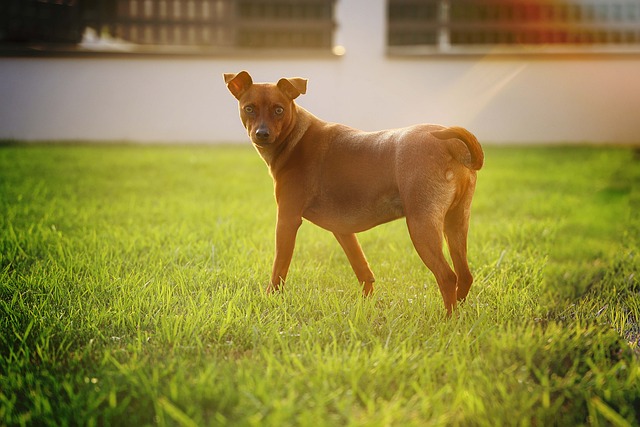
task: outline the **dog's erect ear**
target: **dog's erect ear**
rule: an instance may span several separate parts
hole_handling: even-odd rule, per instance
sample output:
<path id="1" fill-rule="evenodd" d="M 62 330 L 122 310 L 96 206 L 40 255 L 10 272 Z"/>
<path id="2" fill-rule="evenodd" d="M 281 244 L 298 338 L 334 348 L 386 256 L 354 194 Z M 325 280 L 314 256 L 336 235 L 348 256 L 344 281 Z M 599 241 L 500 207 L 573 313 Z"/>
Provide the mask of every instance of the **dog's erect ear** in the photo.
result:
<path id="1" fill-rule="evenodd" d="M 301 94 L 305 94 L 307 86 L 307 80 L 302 78 L 283 78 L 278 81 L 277 86 L 284 94 L 293 100 Z"/>
<path id="2" fill-rule="evenodd" d="M 248 72 L 242 71 L 236 74 L 228 73 L 224 73 L 224 79 L 230 92 L 233 94 L 236 99 L 240 99 L 242 95 L 253 83 L 252 79 Z"/>

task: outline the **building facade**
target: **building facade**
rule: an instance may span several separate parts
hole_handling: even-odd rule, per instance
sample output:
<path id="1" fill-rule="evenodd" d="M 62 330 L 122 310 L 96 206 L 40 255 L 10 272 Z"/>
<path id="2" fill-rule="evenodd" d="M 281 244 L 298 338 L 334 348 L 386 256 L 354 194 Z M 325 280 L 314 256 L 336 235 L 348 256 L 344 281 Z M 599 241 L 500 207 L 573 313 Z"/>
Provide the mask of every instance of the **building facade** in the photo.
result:
<path id="1" fill-rule="evenodd" d="M 325 120 L 340 122 L 366 130 L 404 126 L 424 122 L 466 126 L 484 143 L 588 143 L 640 144 L 640 0 L 619 1 L 445 0 L 100 0 L 51 2 L 49 11 L 4 9 L 0 23 L 0 138 L 23 140 L 81 140 L 198 143 L 246 141 L 246 136 L 238 118 L 237 105 L 223 84 L 222 73 L 248 70 L 256 81 L 273 81 L 287 75 L 309 78 L 308 93 L 297 102 Z"/>

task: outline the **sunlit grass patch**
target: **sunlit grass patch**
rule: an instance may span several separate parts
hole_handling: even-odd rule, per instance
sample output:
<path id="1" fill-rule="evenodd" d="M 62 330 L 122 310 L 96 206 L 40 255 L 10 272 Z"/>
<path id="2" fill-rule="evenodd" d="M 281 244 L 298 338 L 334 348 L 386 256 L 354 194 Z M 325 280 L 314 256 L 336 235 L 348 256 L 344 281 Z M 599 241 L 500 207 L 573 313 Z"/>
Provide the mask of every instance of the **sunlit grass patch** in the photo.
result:
<path id="1" fill-rule="evenodd" d="M 272 184 L 264 164 L 252 150 L 242 147 L 67 146 L 15 145 L 0 147 L 0 418 L 2 424 L 209 425 L 563 425 L 588 424 L 638 425 L 640 400 L 638 246 L 639 167 L 630 149 L 581 147 L 510 148 L 488 147 L 472 211 L 469 256 L 475 281 L 468 299 L 448 321 L 435 281 L 414 251 L 402 220 L 360 234 L 361 242 L 377 278 L 375 295 L 364 300 L 346 258 L 332 235 L 306 222 L 301 228 L 286 290 L 270 297 L 264 294 L 273 258 L 274 205 Z"/>

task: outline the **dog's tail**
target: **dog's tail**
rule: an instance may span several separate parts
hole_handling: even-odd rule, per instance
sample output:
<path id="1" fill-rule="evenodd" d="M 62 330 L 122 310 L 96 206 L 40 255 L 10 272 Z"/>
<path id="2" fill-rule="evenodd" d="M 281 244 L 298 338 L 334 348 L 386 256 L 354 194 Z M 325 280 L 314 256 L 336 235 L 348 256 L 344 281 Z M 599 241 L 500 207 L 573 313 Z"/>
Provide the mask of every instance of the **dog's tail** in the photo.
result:
<path id="1" fill-rule="evenodd" d="M 466 147 L 466 150 L 458 144 L 448 144 L 449 150 L 456 160 L 469 169 L 474 170 L 479 170 L 483 166 L 484 160 L 484 154 L 481 146 L 476 137 L 471 133 L 465 129 L 460 127 L 450 127 L 440 130 L 431 132 L 431 134 L 441 140 L 451 140 L 456 139 L 463 142 Z"/>

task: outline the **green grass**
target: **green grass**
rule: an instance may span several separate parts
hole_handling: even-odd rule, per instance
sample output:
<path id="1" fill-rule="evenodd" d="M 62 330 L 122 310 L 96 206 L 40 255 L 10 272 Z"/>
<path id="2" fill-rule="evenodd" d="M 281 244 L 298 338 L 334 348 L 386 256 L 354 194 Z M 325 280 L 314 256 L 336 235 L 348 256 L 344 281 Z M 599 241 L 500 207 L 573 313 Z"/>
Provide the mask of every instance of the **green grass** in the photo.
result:
<path id="1" fill-rule="evenodd" d="M 640 288 L 638 277 L 640 170 L 632 149 L 583 147 L 487 148 L 474 203 L 469 244 L 470 262 L 476 279 L 467 302 L 447 321 L 435 281 L 413 250 L 402 220 L 359 235 L 378 281 L 375 296 L 364 300 L 344 255 L 330 234 L 306 222 L 301 228 L 286 291 L 269 297 L 264 294 L 271 267 L 275 208 L 270 177 L 257 154 L 248 147 L 31 145 L 0 146 L 0 425 L 364 425 L 369 426 L 490 425 L 640 425 Z"/>

